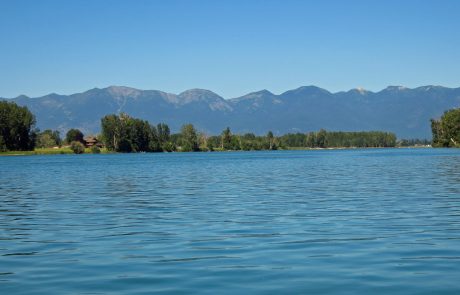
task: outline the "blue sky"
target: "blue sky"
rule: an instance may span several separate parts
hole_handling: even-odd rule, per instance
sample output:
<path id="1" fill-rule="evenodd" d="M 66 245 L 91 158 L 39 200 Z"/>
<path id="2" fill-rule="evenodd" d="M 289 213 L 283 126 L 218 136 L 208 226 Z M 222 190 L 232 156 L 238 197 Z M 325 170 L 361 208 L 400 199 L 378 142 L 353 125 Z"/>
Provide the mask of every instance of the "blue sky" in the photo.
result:
<path id="1" fill-rule="evenodd" d="M 14 97 L 21 94 L 38 97 L 52 92 L 67 94 L 84 91 L 91 88 L 120 85 L 178 93 L 190 88 L 207 88 L 227 98 L 237 97 L 249 92 L 265 89 L 278 93 L 305 85 L 316 85 L 334 92 L 359 87 L 376 91 L 391 85 L 414 87 L 431 84 L 460 88 L 460 1 L 436 0 L 372 1 L 298 1 L 292 0 L 198 1 L 140 1 L 87 0 L 71 1 L 41 1 L 0 0 L 0 97 Z"/>

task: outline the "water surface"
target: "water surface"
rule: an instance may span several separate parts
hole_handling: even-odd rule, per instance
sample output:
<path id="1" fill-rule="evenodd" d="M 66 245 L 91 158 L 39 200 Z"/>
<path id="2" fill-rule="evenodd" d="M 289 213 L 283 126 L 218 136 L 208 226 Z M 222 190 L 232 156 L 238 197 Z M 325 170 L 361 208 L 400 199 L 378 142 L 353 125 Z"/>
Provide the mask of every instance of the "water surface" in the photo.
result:
<path id="1" fill-rule="evenodd" d="M 428 149 L 369 149 L 351 150 L 210 153 L 72 155 L 0 157 L 0 294 L 102 294 L 201 293 L 212 294 L 265 293 L 416 294 L 460 294 L 460 150 Z"/>

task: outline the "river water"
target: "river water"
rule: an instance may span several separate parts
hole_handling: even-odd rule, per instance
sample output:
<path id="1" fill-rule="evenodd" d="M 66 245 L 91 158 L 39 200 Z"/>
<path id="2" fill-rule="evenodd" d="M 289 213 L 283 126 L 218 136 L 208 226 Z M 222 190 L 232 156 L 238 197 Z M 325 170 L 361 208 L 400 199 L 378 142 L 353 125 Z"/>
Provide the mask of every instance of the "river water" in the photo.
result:
<path id="1" fill-rule="evenodd" d="M 373 294 L 460 294 L 460 149 L 363 149 L 359 150 L 329 150 L 261 152 L 83 155 L 28 156 L 0 157 L 0 294 L 134 294 L 170 293 L 231 294 L 304 294 L 308 293 Z"/>

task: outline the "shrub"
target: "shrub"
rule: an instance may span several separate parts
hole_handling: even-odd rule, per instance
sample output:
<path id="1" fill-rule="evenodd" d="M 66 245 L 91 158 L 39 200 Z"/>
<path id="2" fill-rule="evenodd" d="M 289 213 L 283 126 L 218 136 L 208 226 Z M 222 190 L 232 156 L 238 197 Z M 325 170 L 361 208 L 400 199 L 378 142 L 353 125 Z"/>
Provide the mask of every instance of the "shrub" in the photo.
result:
<path id="1" fill-rule="evenodd" d="M 100 148 L 96 146 L 94 146 L 91 148 L 91 152 L 94 154 L 100 154 L 101 152 Z"/>
<path id="2" fill-rule="evenodd" d="M 176 146 L 171 142 L 167 142 L 162 145 L 162 150 L 166 152 L 171 152 L 176 151 Z"/>
<path id="3" fill-rule="evenodd" d="M 72 141 L 70 145 L 71 150 L 76 154 L 80 154 L 84 153 L 85 148 L 83 144 L 81 142 L 77 141 Z"/>

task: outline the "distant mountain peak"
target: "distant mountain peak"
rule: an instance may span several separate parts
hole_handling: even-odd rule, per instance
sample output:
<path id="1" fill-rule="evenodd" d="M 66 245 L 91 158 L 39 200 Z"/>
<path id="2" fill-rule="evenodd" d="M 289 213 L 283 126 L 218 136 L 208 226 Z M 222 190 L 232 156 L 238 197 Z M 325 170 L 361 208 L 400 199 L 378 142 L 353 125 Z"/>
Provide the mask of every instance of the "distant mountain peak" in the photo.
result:
<path id="1" fill-rule="evenodd" d="M 309 86 L 303 86 L 299 87 L 296 89 L 293 90 L 295 91 L 321 91 L 330 92 L 326 90 L 317 86 L 311 85 L 307 85 Z"/>
<path id="2" fill-rule="evenodd" d="M 332 94 L 328 91 L 322 88 L 315 86 L 311 85 L 309 86 L 302 86 L 293 90 L 290 90 L 283 93 L 282 96 L 287 96 L 296 95 L 294 96 L 300 95 L 304 96 L 317 95 L 328 95 Z"/>
<path id="3" fill-rule="evenodd" d="M 254 92 L 253 92 L 237 98 L 231 99 L 234 100 L 239 100 L 250 99 L 259 98 L 276 96 L 276 95 L 269 91 L 265 89 L 262 90 Z"/>
<path id="4" fill-rule="evenodd" d="M 104 89 L 112 95 L 120 97 L 135 97 L 141 94 L 142 92 L 141 90 L 129 87 L 123 86 L 110 86 Z"/>
<path id="5" fill-rule="evenodd" d="M 361 87 L 356 87 L 358 88 L 354 88 L 348 91 L 350 93 L 354 93 L 362 95 L 366 95 L 370 93 L 371 92 Z"/>
<path id="6" fill-rule="evenodd" d="M 188 101 L 204 100 L 211 99 L 224 99 L 217 94 L 209 90 L 197 88 L 193 88 L 195 89 L 190 89 L 183 92 L 178 95 L 180 97 Z"/>
<path id="7" fill-rule="evenodd" d="M 184 105 L 196 102 L 199 102 L 208 104 L 210 109 L 214 111 L 219 110 L 232 110 L 232 109 L 225 100 L 220 96 L 209 90 L 196 88 L 194 89 L 190 89 L 183 92 L 178 95 L 179 101 L 178 99 L 179 105 Z"/>
<path id="8" fill-rule="evenodd" d="M 193 95 L 200 94 L 209 94 L 218 96 L 217 94 L 210 90 L 199 88 L 194 88 L 183 91 L 178 95 L 184 95 L 195 94 Z"/>
<path id="9" fill-rule="evenodd" d="M 30 99 L 30 97 L 25 95 L 20 95 L 15 98 L 16 99 Z"/>
<path id="10" fill-rule="evenodd" d="M 410 89 L 404 86 L 390 86 L 386 87 L 383 91 L 400 91 L 406 90 Z"/>
<path id="11" fill-rule="evenodd" d="M 261 95 L 259 96 L 266 95 L 274 95 L 273 93 L 266 89 L 262 89 L 262 90 L 250 93 L 252 95 Z"/>

